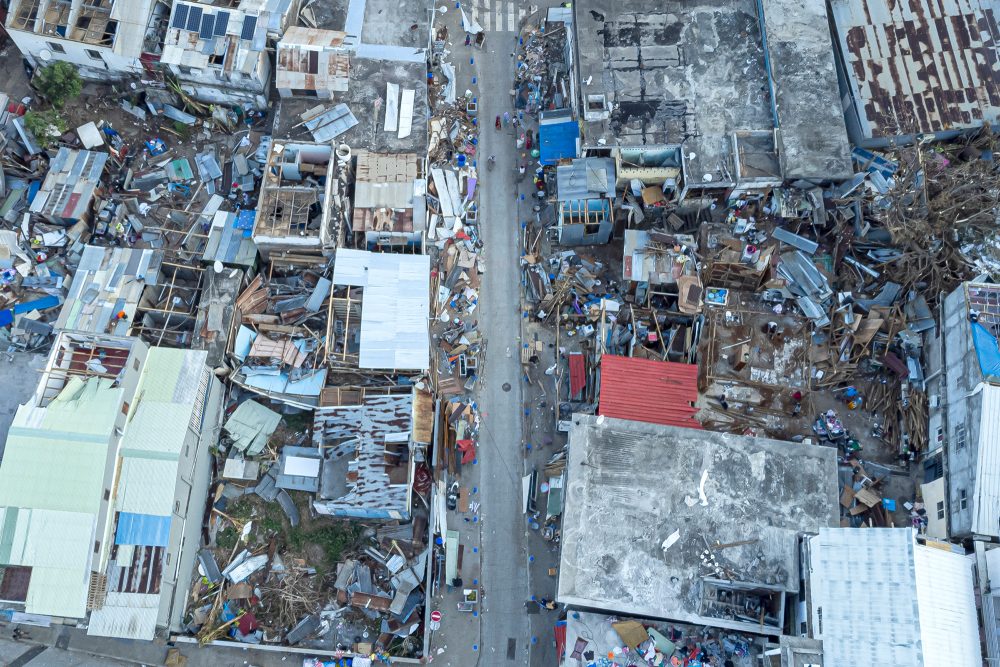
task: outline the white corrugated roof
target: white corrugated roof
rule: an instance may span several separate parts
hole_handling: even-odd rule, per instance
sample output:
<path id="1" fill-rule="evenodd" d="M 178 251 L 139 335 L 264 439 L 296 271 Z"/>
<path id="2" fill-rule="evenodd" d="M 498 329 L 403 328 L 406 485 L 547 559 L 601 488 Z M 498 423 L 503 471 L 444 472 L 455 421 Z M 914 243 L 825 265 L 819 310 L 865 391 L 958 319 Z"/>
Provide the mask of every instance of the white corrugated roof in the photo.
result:
<path id="1" fill-rule="evenodd" d="M 972 509 L 972 532 L 993 536 L 1000 536 L 1000 387 L 988 384 L 981 385 L 982 397 L 976 478 Z"/>
<path id="2" fill-rule="evenodd" d="M 809 540 L 812 617 L 814 636 L 824 641 L 824 662 L 834 665 L 893 665 L 897 667 L 934 667 L 946 664 L 979 665 L 978 628 L 972 589 L 971 564 L 966 557 L 916 544 L 913 528 L 824 528 Z"/>
<path id="3" fill-rule="evenodd" d="M 375 253 L 349 249 L 338 249 L 336 256 L 333 281 L 335 285 L 364 286 L 363 296 L 359 367 L 370 369 L 427 370 L 429 363 L 429 334 L 428 329 L 430 260 L 428 256 Z"/>
<path id="4" fill-rule="evenodd" d="M 154 636 L 155 632 L 160 600 L 160 595 L 131 593 L 109 592 L 102 608 L 91 613 L 88 629 L 88 635 L 120 638 L 149 640 Z"/>
<path id="5" fill-rule="evenodd" d="M 920 616 L 920 625 L 925 665 L 982 665 L 982 655 L 979 640 L 979 625 L 974 594 L 972 562 L 970 557 L 935 548 L 918 545 L 915 549 L 915 571 L 917 599 Z"/>
<path id="6" fill-rule="evenodd" d="M 94 514 L 43 509 L 11 508 L 0 508 L 0 534 L 10 534 L 9 554 L 3 544 L 0 549 L 5 552 L 0 558 L 4 564 L 27 566 L 32 568 L 26 603 L 27 610 L 32 613 L 81 619 L 86 613 L 86 600 L 90 577 L 90 568 L 96 521 Z"/>
<path id="7" fill-rule="evenodd" d="M 156 348 L 150 350 L 143 367 L 121 446 L 121 464 L 113 511 L 160 517 L 172 517 L 180 461 L 185 459 L 184 447 L 198 395 L 200 379 L 207 369 L 204 364 L 207 354 L 203 351 Z M 126 593 L 116 590 L 116 582 L 111 582 L 103 609 L 92 612 L 88 635 L 150 640 L 154 637 L 161 596 L 152 594 Z M 128 567 L 133 550 L 127 547 L 119 548 L 113 567 Z M 164 568 L 163 576 L 172 581 L 174 571 Z"/>
<path id="8" fill-rule="evenodd" d="M 367 285 L 367 273 L 369 258 L 372 253 L 367 251 L 345 248 L 341 248 L 336 251 L 333 280 L 333 285 L 362 286 Z"/>

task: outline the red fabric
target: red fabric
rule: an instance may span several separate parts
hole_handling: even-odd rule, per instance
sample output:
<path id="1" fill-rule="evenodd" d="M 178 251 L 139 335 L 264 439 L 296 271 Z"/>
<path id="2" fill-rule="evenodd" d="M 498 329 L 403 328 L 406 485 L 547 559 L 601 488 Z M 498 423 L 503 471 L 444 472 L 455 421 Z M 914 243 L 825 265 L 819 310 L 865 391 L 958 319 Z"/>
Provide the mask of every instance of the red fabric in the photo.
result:
<path id="1" fill-rule="evenodd" d="M 565 621 L 558 621 L 555 626 L 554 631 L 557 651 L 556 660 L 562 662 L 566 648 L 567 634 L 567 627 Z"/>
<path id="2" fill-rule="evenodd" d="M 586 373 L 584 356 L 579 353 L 570 353 L 569 358 L 570 384 L 570 398 L 577 398 L 583 391 L 586 384 Z"/>
<path id="3" fill-rule="evenodd" d="M 601 359 L 601 379 L 598 414 L 614 418 L 673 426 L 701 429 L 701 425 L 694 417 L 698 410 L 692 406 L 698 397 L 697 382 L 698 369 L 696 365 L 608 355 L 603 355 Z"/>
<path id="4" fill-rule="evenodd" d="M 457 440 L 456 443 L 459 449 L 462 453 L 462 463 L 464 464 L 472 462 L 474 460 L 476 452 L 473 440 L 469 439 L 465 439 L 461 440 Z"/>
<path id="5" fill-rule="evenodd" d="M 238 619 L 237 623 L 239 631 L 242 635 L 246 635 L 254 631 L 258 626 L 257 620 L 253 614 L 249 612 L 247 612 Z"/>

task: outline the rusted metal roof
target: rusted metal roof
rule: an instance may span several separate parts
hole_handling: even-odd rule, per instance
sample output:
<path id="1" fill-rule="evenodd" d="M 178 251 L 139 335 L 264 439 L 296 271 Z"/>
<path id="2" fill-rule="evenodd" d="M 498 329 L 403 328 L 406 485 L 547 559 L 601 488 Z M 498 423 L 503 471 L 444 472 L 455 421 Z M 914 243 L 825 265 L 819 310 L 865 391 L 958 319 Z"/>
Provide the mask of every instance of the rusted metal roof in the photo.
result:
<path id="1" fill-rule="evenodd" d="M 870 139 L 917 133 L 933 133 L 978 127 L 985 121 L 996 123 L 1000 118 L 1000 67 L 997 48 L 1000 44 L 1000 29 L 997 22 L 999 0 L 832 0 L 832 9 L 852 94 L 864 136 Z"/>
<path id="2" fill-rule="evenodd" d="M 572 353 L 568 355 L 570 375 L 570 399 L 578 399 L 581 395 L 586 386 L 586 369 L 585 360 L 583 354 L 577 353 Z"/>
<path id="3" fill-rule="evenodd" d="M 604 354 L 601 359 L 600 393 L 598 414 L 613 418 L 697 429 L 703 428 L 693 416 L 699 411 L 692 405 L 698 399 L 697 382 L 697 365 L 624 357 Z"/>

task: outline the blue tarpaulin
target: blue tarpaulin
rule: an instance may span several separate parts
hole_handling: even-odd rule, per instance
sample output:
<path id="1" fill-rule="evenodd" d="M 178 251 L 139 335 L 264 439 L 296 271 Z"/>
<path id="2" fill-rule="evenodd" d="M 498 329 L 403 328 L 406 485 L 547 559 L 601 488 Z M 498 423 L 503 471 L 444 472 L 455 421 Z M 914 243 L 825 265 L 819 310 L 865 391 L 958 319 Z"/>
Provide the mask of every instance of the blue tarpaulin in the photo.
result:
<path id="1" fill-rule="evenodd" d="M 54 296 L 47 296 L 42 298 L 27 302 L 18 304 L 11 309 L 0 311 L 0 327 L 13 323 L 15 315 L 26 313 L 35 310 L 42 310 L 57 307 L 61 304 L 61 298 Z"/>
<path id="2" fill-rule="evenodd" d="M 115 538 L 115 545 L 168 546 L 171 520 L 169 516 L 163 516 L 122 512 L 119 515 Z"/>
<path id="3" fill-rule="evenodd" d="M 982 374 L 987 377 L 991 376 L 1000 377 L 1000 351 L 996 337 L 992 334 L 981 324 L 977 322 L 971 322 L 972 337 Z"/>
<path id="4" fill-rule="evenodd" d="M 577 140 L 579 136 L 579 125 L 575 120 L 539 124 L 539 152 L 541 165 L 553 165 L 561 159 L 578 157 L 577 152 Z"/>

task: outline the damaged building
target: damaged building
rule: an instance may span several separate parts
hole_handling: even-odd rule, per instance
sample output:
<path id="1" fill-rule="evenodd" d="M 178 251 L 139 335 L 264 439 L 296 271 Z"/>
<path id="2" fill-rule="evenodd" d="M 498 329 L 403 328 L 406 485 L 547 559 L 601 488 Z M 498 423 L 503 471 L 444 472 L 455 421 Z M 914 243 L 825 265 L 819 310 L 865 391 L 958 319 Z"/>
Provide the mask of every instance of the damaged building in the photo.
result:
<path id="1" fill-rule="evenodd" d="M 421 176 L 423 161 L 414 153 L 394 154 L 380 154 L 360 150 L 356 156 L 352 224 L 355 246 L 369 250 L 388 251 L 399 250 L 420 252 L 423 248 L 424 233 L 426 226 L 426 203 L 423 195 L 426 191 L 426 179 Z"/>
<path id="2" fill-rule="evenodd" d="M 335 93 L 347 91 L 350 58 L 346 51 L 348 47 L 345 33 L 339 31 L 311 29 L 299 26 L 287 28 L 277 46 L 275 73 L 275 87 L 280 97 L 307 97 L 317 99 L 331 99 Z"/>
<path id="3" fill-rule="evenodd" d="M 975 0 L 959 3 L 940 3 L 924 0 L 901 4 L 886 0 L 829 0 L 835 32 L 838 73 L 842 96 L 847 102 L 847 128 L 854 143 L 865 148 L 883 148 L 920 138 L 949 139 L 987 124 L 996 126 L 1000 119 L 1000 65 L 995 54 L 1000 41 L 1000 24 L 996 4 L 991 0 Z"/>
<path id="4" fill-rule="evenodd" d="M 109 157 L 108 153 L 82 150 L 75 150 L 62 146 L 51 161 L 41 188 L 31 202 L 30 212 L 54 224 L 67 226 L 92 222 L 92 207 Z"/>
<path id="5" fill-rule="evenodd" d="M 236 4 L 179 2 L 173 4 L 160 63 L 168 68 L 186 94 L 200 101 L 223 104 L 241 104 L 265 109 L 272 79 L 271 66 L 267 51 L 268 39 L 280 37 L 288 22 L 292 0 L 242 0 Z"/>
<path id="6" fill-rule="evenodd" d="M 320 515 L 346 518 L 410 520 L 414 477 L 417 464 L 425 460 L 425 449 L 429 442 L 428 424 L 432 423 L 428 397 L 421 391 L 415 389 L 410 393 L 365 396 L 357 405 L 343 405 L 320 408 L 316 411 L 313 432 L 313 445 L 321 455 L 319 488 L 313 506 Z"/>
<path id="7" fill-rule="evenodd" d="M 111 0 L 100 2 L 84 0 L 16 0 L 8 4 L 6 15 L 5 32 L 33 67 L 40 67 L 54 61 L 70 62 L 76 67 L 82 77 L 99 81 L 142 75 L 153 69 L 162 52 L 171 3 L 160 0 Z"/>
<path id="8" fill-rule="evenodd" d="M 385 153 L 424 153 L 427 143 L 427 117 L 424 112 L 428 107 L 426 50 L 429 44 L 431 15 L 422 3 L 400 5 L 380 0 L 339 0 L 323 5 L 312 3 L 300 12 L 300 21 L 308 27 L 289 33 L 279 46 L 278 87 L 281 98 L 276 106 L 278 118 L 274 134 L 296 140 L 310 134 L 314 141 L 343 143 L 356 151 L 364 149 Z M 321 61 L 325 63 L 325 70 L 320 73 Z M 300 80 L 304 88 L 295 88 Z"/>
<path id="9" fill-rule="evenodd" d="M 618 614 L 670 620 L 761 634 L 781 634 L 785 626 L 786 598 L 799 592 L 800 582 L 798 535 L 837 525 L 836 453 L 834 449 L 577 414 L 573 415 L 569 433 L 565 505 L 556 601 L 566 605 Z"/>
<path id="10" fill-rule="evenodd" d="M 641 3 L 617 4 L 604 0 L 574 3 L 577 44 L 577 79 L 584 155 L 615 156 L 639 168 L 679 170 L 668 185 L 683 194 L 692 189 L 762 187 L 796 179 L 841 180 L 852 175 L 847 137 L 836 84 L 836 74 L 824 3 L 803 3 L 792 0 L 732 0 L 722 3 L 666 2 L 652 12 Z"/>
<path id="11" fill-rule="evenodd" d="M 388 254 L 342 248 L 337 251 L 327 335 L 330 367 L 344 370 L 361 369 L 370 372 L 376 370 L 413 375 L 429 368 L 430 260 L 426 255 Z"/>
<path id="12" fill-rule="evenodd" d="M 261 185 L 253 231 L 253 240 L 257 248 L 266 259 L 273 255 L 308 256 L 317 259 L 331 252 L 334 242 L 336 205 L 334 200 L 339 190 L 339 179 L 344 168 L 343 160 L 334 158 L 334 146 L 330 143 L 274 141 L 268 154 Z"/>
<path id="13" fill-rule="evenodd" d="M 205 352 L 149 348 L 138 340 L 91 334 L 63 333 L 57 339 L 33 399 L 19 409 L 9 434 L 0 473 L 0 531 L 13 537 L 0 548 L 0 596 L 27 613 L 81 619 L 90 615 L 88 631 L 90 635 L 150 640 L 159 629 L 178 630 L 187 594 L 186 583 L 177 579 L 185 561 L 190 569 L 194 553 L 181 545 L 197 543 L 209 477 L 208 448 L 214 436 L 222 390 L 204 363 Z"/>
<path id="14" fill-rule="evenodd" d="M 945 543 L 920 543 L 913 527 L 859 530 L 850 528 L 825 528 L 803 540 L 805 590 L 799 607 L 808 636 L 822 641 L 824 665 L 879 664 L 919 667 L 949 664 L 980 665 L 982 660 L 973 584 L 973 561 L 968 555 L 949 549 Z"/>

